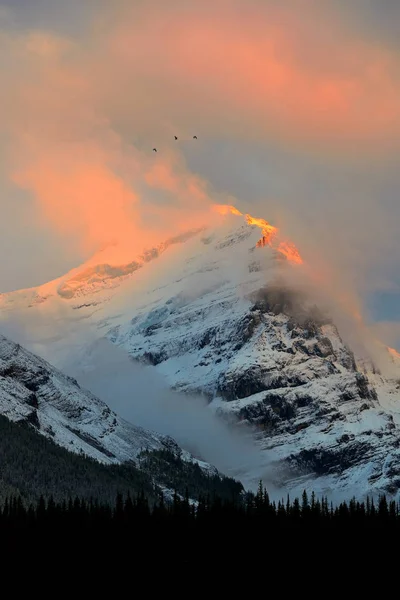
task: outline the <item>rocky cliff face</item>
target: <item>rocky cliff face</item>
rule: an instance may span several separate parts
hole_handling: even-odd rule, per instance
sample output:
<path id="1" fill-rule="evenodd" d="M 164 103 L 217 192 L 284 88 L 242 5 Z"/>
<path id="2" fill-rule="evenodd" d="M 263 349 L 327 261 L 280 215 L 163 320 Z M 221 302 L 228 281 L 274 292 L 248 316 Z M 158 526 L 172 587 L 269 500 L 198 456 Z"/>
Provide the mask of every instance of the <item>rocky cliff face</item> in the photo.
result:
<path id="1" fill-rule="evenodd" d="M 229 303 L 226 295 L 202 309 L 196 306 L 182 308 L 157 307 L 130 325 L 128 332 L 114 330 L 111 334 L 113 341 L 126 347 L 133 358 L 149 361 L 166 376 L 173 387 L 188 392 L 203 392 L 208 398 L 211 406 L 221 415 L 253 426 L 261 451 L 265 453 L 265 466 L 276 487 L 300 491 L 301 487 L 322 491 L 343 490 L 343 495 L 374 490 L 397 493 L 400 482 L 395 465 L 400 460 L 398 414 L 400 407 L 399 389 L 395 384 L 361 368 L 351 350 L 344 344 L 336 327 L 314 307 L 296 307 L 292 293 L 266 287 L 239 303 L 234 295 Z M 383 399 L 389 393 L 394 401 L 389 410 Z"/>

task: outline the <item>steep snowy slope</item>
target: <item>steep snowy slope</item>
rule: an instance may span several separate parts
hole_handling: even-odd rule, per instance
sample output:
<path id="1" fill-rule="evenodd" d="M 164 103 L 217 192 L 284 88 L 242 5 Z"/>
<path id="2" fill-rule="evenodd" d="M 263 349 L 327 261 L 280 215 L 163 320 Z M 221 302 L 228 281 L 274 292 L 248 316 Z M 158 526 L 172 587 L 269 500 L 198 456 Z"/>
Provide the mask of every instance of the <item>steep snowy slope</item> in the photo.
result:
<path id="1" fill-rule="evenodd" d="M 305 488 L 345 495 L 384 490 L 395 495 L 400 487 L 400 396 L 395 374 L 390 381 L 376 373 L 376 369 L 361 364 L 344 342 L 330 318 L 290 284 L 292 272 L 301 277 L 303 266 L 300 261 L 287 261 L 278 244 L 269 244 L 268 235 L 260 244 L 260 228 L 236 215 L 229 215 L 221 226 L 192 232 L 179 242 L 149 253 L 157 260 L 141 261 L 139 267 L 129 271 L 135 257 L 118 264 L 95 258 L 90 263 L 58 280 L 38 288 L 0 296 L 3 318 L 21 309 L 30 317 L 31 348 L 61 364 L 71 350 L 84 362 L 88 341 L 103 335 L 127 350 L 133 358 L 149 363 L 177 390 L 203 393 L 210 401 L 210 409 L 235 422 L 252 424 L 263 457 L 262 468 L 256 472 L 240 475 L 247 481 L 266 475 L 276 486 L 300 492 Z M 32 325 L 37 320 L 37 333 Z"/>
<path id="2" fill-rule="evenodd" d="M 136 459 L 140 451 L 169 449 L 180 454 L 182 458 L 191 459 L 189 454 L 181 450 L 172 439 L 137 427 L 123 420 L 101 401 L 88 391 L 81 388 L 76 381 L 65 375 L 40 358 L 27 351 L 19 345 L 0 335 L 0 413 L 15 422 L 26 421 L 32 424 L 35 429 L 58 444 L 73 452 L 82 453 L 106 464 L 119 463 Z M 213 467 L 200 463 L 209 472 L 217 472 Z"/>

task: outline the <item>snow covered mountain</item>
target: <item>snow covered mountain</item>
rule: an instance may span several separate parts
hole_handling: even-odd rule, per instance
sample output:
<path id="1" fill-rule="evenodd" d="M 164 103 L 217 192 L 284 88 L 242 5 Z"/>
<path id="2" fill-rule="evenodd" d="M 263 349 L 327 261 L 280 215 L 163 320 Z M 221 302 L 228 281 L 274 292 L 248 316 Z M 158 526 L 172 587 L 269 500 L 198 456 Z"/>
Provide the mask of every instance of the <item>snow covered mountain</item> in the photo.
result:
<path id="1" fill-rule="evenodd" d="M 243 218 L 232 210 L 217 226 L 203 227 L 165 243 L 137 258 L 130 256 L 122 260 L 116 249 L 112 258 L 108 248 L 80 268 L 44 286 L 1 295 L 0 303 L 3 319 L 16 314 L 29 318 L 30 348 L 61 366 L 71 352 L 84 363 L 88 341 L 104 336 L 129 352 L 132 358 L 152 365 L 175 390 L 202 393 L 209 400 L 209 408 L 232 422 L 251 424 L 262 458 L 260 470 L 240 475 L 247 481 L 261 476 L 276 487 L 297 493 L 306 488 L 325 493 L 335 492 L 336 497 L 383 491 L 396 495 L 400 486 L 400 358 L 385 351 L 392 375 L 385 377 L 371 364 L 354 355 L 326 311 L 316 306 L 312 298 L 300 292 L 292 282 L 301 279 L 304 267 L 296 250 L 281 240 L 271 226 L 259 219 Z"/>

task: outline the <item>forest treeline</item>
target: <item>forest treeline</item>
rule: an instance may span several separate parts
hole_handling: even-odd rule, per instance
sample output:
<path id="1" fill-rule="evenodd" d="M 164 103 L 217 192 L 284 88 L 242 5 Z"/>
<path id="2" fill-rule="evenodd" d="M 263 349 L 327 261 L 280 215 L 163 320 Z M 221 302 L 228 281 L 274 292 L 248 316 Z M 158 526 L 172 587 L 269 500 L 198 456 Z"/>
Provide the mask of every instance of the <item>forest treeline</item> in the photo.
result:
<path id="1" fill-rule="evenodd" d="M 134 497 L 143 492 L 151 504 L 157 500 L 163 488 L 175 490 L 182 496 L 188 488 L 190 497 L 195 498 L 208 493 L 214 493 L 223 498 L 232 498 L 242 493 L 243 487 L 241 483 L 231 478 L 203 471 L 195 461 L 185 461 L 177 453 L 167 449 L 149 451 L 144 449 L 136 462 L 106 465 L 86 456 L 69 451 L 39 433 L 28 423 L 15 423 L 0 415 L 0 504 L 3 504 L 6 498 L 20 496 L 25 505 L 35 504 L 42 495 L 46 500 L 51 497 L 57 502 L 77 497 L 87 500 L 95 498 L 102 503 L 112 505 L 118 493 L 129 494 Z"/>
<path id="2" fill-rule="evenodd" d="M 42 496 L 36 504 L 31 504 L 27 507 L 20 496 L 7 498 L 0 510 L 0 533 L 39 529 L 43 531 L 47 529 L 57 535 L 61 532 L 82 531 L 98 531 L 102 535 L 114 531 L 136 536 L 141 530 L 146 534 L 156 530 L 163 532 L 169 529 L 175 532 L 181 531 L 194 533 L 223 528 L 236 530 L 246 529 L 260 532 L 264 527 L 275 528 L 308 528 L 314 526 L 333 528 L 342 526 L 389 527 L 400 527 L 400 504 L 381 495 L 377 501 L 368 497 L 362 503 L 354 499 L 335 506 L 325 498 L 319 499 L 313 493 L 309 496 L 305 490 L 301 497 L 293 500 L 271 501 L 267 491 L 260 483 L 257 493 L 247 492 L 233 500 L 223 499 L 216 494 L 201 496 L 196 502 L 190 499 L 188 489 L 183 497 L 175 492 L 171 501 L 166 501 L 161 493 L 156 503 L 150 502 L 143 490 L 135 497 L 118 493 L 114 504 L 102 503 L 95 499 L 76 498 L 57 502 L 51 497 L 47 500 Z"/>
<path id="3" fill-rule="evenodd" d="M 38 433 L 26 424 L 15 424 L 0 416 L 0 536 L 3 552 L 30 557 L 48 557 L 67 550 L 75 559 L 78 554 L 86 561 L 88 554 L 109 556 L 114 552 L 118 559 L 124 556 L 138 560 L 189 561 L 195 556 L 209 561 L 211 555 L 237 561 L 263 559 L 294 533 L 296 543 L 308 541 L 313 530 L 323 531 L 325 541 L 328 532 L 366 530 L 370 538 L 371 531 L 385 531 L 393 538 L 400 526 L 400 509 L 398 503 L 383 496 L 378 499 L 367 498 L 364 503 L 353 499 L 335 506 L 323 498 L 304 492 L 301 498 L 272 501 L 260 482 L 257 493 L 246 492 L 241 484 L 235 480 L 204 472 L 195 461 L 189 463 L 170 450 L 142 451 L 139 464 L 105 465 L 92 459 L 69 452 Z M 263 546 L 262 554 L 254 552 L 262 540 Z"/>
<path id="4" fill-rule="evenodd" d="M 155 565 L 174 569 L 168 574 L 176 578 L 182 576 L 182 563 L 207 579 L 212 572 L 222 574 L 221 566 L 228 565 L 225 576 L 239 582 L 246 573 L 244 566 L 261 565 L 264 570 L 277 577 L 281 586 L 286 586 L 302 564 L 306 565 L 305 573 L 309 576 L 308 569 L 316 569 L 323 574 L 333 560 L 340 560 L 341 568 L 349 567 L 361 576 L 366 553 L 389 547 L 396 541 L 400 524 L 399 505 L 382 496 L 376 503 L 372 498 L 360 503 L 353 499 L 335 507 L 326 500 L 304 493 L 301 499 L 271 502 L 266 490 L 260 486 L 258 493 L 247 493 L 235 500 L 222 499 L 216 495 L 201 496 L 197 502 L 191 501 L 187 492 L 183 497 L 176 492 L 169 503 L 161 495 L 153 505 L 142 492 L 135 496 L 118 494 L 113 504 L 77 498 L 59 502 L 41 497 L 37 503 L 26 506 L 20 497 L 7 498 L 0 512 L 0 545 L 8 559 L 16 558 L 47 565 L 53 560 L 61 569 L 69 562 L 76 573 L 93 573 L 97 582 L 99 576 L 110 577 L 110 564 L 116 564 L 119 574 L 124 564 L 127 572 L 143 577 L 151 590 L 156 583 L 164 584 Z M 256 570 L 254 574 L 260 584 L 260 580 Z M 140 564 L 145 571 L 137 571 Z"/>

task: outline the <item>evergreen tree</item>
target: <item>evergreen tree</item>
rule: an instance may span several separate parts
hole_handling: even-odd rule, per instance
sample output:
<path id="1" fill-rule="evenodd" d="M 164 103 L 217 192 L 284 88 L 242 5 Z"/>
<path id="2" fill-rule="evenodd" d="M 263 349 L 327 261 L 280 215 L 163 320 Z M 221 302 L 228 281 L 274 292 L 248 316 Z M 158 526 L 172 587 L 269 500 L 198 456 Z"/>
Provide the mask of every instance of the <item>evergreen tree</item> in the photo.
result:
<path id="1" fill-rule="evenodd" d="M 387 519 L 389 515 L 389 511 L 387 502 L 386 497 L 385 495 L 379 497 L 378 512 L 379 517 L 382 521 Z"/>
<path id="2" fill-rule="evenodd" d="M 309 504 L 308 497 L 306 490 L 304 490 L 302 496 L 302 511 L 301 509 L 302 516 L 303 518 L 307 518 L 310 512 L 310 508 Z"/>

